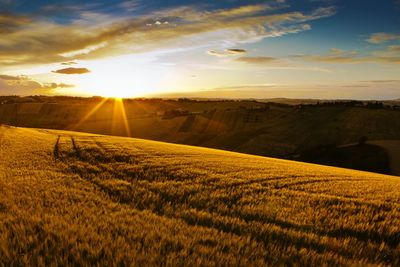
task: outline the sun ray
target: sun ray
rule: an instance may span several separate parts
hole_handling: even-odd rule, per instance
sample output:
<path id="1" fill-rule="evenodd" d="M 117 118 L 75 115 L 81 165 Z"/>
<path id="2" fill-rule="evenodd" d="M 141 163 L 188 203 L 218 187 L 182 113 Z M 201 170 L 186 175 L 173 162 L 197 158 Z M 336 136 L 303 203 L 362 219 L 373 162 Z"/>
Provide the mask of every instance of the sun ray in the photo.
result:
<path id="1" fill-rule="evenodd" d="M 69 130 L 76 130 L 85 122 L 97 111 L 107 102 L 108 98 L 103 98 L 100 102 L 87 113 L 79 122 L 72 126 L 73 127 Z"/>
<path id="2" fill-rule="evenodd" d="M 112 122 L 112 131 L 116 131 L 120 126 L 119 122 L 122 122 L 126 136 L 131 137 L 132 135 L 130 127 L 125 108 L 122 98 L 114 98 L 114 108 Z"/>
<path id="3" fill-rule="evenodd" d="M 123 100 L 121 99 L 120 103 L 122 115 L 123 117 L 123 121 L 128 137 L 131 137 L 132 135 L 131 130 L 128 119 L 126 113 L 125 106 Z"/>

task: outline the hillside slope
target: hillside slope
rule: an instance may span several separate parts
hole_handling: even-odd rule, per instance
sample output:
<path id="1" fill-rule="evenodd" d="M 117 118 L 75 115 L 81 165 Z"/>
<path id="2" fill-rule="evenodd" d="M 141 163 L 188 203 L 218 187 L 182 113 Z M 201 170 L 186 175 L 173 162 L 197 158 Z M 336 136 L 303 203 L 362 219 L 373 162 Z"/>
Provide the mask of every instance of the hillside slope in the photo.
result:
<path id="1" fill-rule="evenodd" d="M 187 266 L 200 265 L 255 266 L 288 264 L 307 265 L 387 265 L 398 266 L 400 262 L 400 179 L 396 177 L 254 156 L 209 149 L 119 137 L 110 137 L 81 133 L 7 127 L 0 127 L 0 265 L 55 265 L 150 265 Z"/>
<path id="2" fill-rule="evenodd" d="M 125 100 L 121 102 L 110 99 L 106 100 L 93 99 L 75 100 L 70 100 L 51 103 L 18 103 L 0 104 L 0 123 L 23 127 L 46 128 L 77 131 L 116 136 L 127 136 L 183 144 L 214 148 L 245 153 L 296 160 L 304 153 L 318 153 L 321 147 L 339 146 L 356 143 L 363 137 L 367 137 L 368 141 L 385 140 L 400 140 L 400 111 L 388 107 L 380 109 L 357 106 L 347 106 L 346 104 L 305 106 L 306 105 L 291 106 L 274 103 L 264 103 L 253 101 L 206 101 L 138 100 Z M 400 167 L 397 162 L 391 162 L 386 169 L 381 162 L 381 157 L 363 157 L 364 151 L 355 147 L 355 154 L 350 156 L 350 159 L 358 157 L 354 162 L 373 162 L 364 165 L 363 170 L 400 175 L 399 171 Z M 351 160 L 345 159 L 349 164 L 343 166 L 357 169 L 360 164 L 353 164 Z M 332 166 L 342 166 L 341 160 L 330 160 Z M 393 152 L 382 149 L 385 154 Z M 385 158 L 393 159 L 386 154 Z M 381 166 L 376 169 L 370 166 Z"/>
<path id="3" fill-rule="evenodd" d="M 377 145 L 385 149 L 388 153 L 390 160 L 390 164 L 393 166 L 390 166 L 392 173 L 400 176 L 400 140 L 376 140 L 376 141 L 369 142 L 376 145 Z"/>

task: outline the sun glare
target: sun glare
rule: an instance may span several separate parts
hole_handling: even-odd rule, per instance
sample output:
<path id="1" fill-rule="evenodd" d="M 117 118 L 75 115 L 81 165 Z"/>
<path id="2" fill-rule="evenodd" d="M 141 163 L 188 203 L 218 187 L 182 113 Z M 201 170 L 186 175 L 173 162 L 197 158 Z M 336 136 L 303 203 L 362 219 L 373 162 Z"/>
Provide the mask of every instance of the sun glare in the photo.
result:
<path id="1" fill-rule="evenodd" d="M 99 109 L 101 109 L 108 101 L 113 100 L 113 111 L 111 123 L 111 132 L 113 133 L 117 132 L 121 125 L 123 125 L 123 134 L 129 137 L 132 137 L 131 129 L 125 108 L 125 105 L 122 98 L 116 97 L 110 98 L 104 98 L 87 112 L 83 118 L 76 124 L 72 126 L 70 130 L 76 130 L 86 122 L 92 118 Z"/>
<path id="2" fill-rule="evenodd" d="M 128 55 L 109 59 L 84 62 L 84 65 L 90 69 L 91 73 L 77 77 L 76 83 L 77 85 L 77 90 L 89 95 L 99 95 L 105 97 L 120 98 L 137 97 L 146 96 L 161 90 L 166 86 L 167 81 L 172 75 L 166 68 L 159 64 L 155 64 L 151 55 Z"/>
<path id="3" fill-rule="evenodd" d="M 82 79 L 79 83 L 79 90 L 87 94 L 103 96 L 103 97 L 119 99 L 124 98 L 144 96 L 152 91 L 151 86 L 145 84 L 147 83 L 144 79 L 140 81 L 138 77 L 135 82 L 132 76 L 123 78 L 118 75 L 109 75 L 105 76 L 100 73 L 96 73 Z"/>

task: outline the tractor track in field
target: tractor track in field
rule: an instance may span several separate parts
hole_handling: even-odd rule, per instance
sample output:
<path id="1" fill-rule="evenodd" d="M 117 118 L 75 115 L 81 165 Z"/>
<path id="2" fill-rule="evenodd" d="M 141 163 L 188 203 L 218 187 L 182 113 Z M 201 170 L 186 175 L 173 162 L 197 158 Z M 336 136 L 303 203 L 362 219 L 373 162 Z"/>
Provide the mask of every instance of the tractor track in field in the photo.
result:
<path id="1" fill-rule="evenodd" d="M 61 137 L 62 136 L 58 136 L 55 144 L 53 150 L 53 156 L 55 161 L 57 161 L 59 159 L 60 155 L 60 143 L 59 145 Z"/>

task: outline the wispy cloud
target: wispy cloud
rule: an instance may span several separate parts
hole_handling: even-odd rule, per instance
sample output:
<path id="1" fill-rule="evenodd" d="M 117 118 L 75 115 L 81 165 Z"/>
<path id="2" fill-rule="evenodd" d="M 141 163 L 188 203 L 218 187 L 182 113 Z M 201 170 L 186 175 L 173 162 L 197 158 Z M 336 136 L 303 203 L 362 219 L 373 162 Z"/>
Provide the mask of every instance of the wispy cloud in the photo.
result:
<path id="1" fill-rule="evenodd" d="M 137 0 L 126 0 L 122 2 L 118 5 L 118 6 L 123 9 L 129 12 L 136 10 L 139 5 L 139 1 Z"/>
<path id="2" fill-rule="evenodd" d="M 368 63 L 379 63 L 396 64 L 400 64 L 400 50 L 398 46 L 390 46 L 385 49 L 381 50 L 376 50 L 364 55 L 359 54 L 358 51 L 352 50 L 353 51 L 348 51 L 332 48 L 329 53 L 320 55 L 297 55 L 292 58 L 305 60 L 310 61 L 328 63 L 347 63 L 351 64 Z"/>
<path id="3" fill-rule="evenodd" d="M 395 84 L 400 85 L 400 80 L 366 80 L 364 81 L 359 81 L 362 83 L 379 84 Z"/>
<path id="4" fill-rule="evenodd" d="M 234 59 L 233 62 L 243 63 L 244 64 L 251 65 L 256 68 L 264 69 L 285 70 L 296 70 L 303 71 L 322 72 L 326 73 L 330 72 L 330 70 L 318 67 L 310 66 L 297 62 L 289 58 L 281 58 L 266 56 L 245 56 L 239 57 Z"/>
<path id="5" fill-rule="evenodd" d="M 376 44 L 384 43 L 390 41 L 396 40 L 400 40 L 400 34 L 387 33 L 383 33 L 383 32 L 381 33 L 375 33 L 370 36 L 367 40 L 369 43 Z"/>
<path id="6" fill-rule="evenodd" d="M 396 52 L 400 52 L 400 45 L 391 45 L 393 46 L 389 46 L 388 49 L 389 51 Z"/>
<path id="7" fill-rule="evenodd" d="M 19 15 L 7 13 L 0 13 L 0 34 L 11 34 L 18 31 L 19 30 L 24 26 L 28 25 L 31 21 L 32 20 L 28 17 L 23 15 Z"/>
<path id="8" fill-rule="evenodd" d="M 42 89 L 54 89 L 67 88 L 71 88 L 75 87 L 75 85 L 62 83 L 46 83 L 42 84 L 41 90 Z"/>
<path id="9" fill-rule="evenodd" d="M 74 65 L 78 63 L 74 61 L 69 61 L 67 62 L 62 62 L 61 65 L 68 65 L 66 66 L 70 65 Z"/>
<path id="10" fill-rule="evenodd" d="M 119 17 L 108 14 L 85 11 L 76 11 L 79 15 L 76 19 L 70 22 L 59 23 L 39 17 L 32 16 L 28 18 L 15 14 L 10 14 L 2 19 L 7 23 L 0 23 L 0 31 L 2 35 L 0 42 L 0 65 L 6 66 L 11 65 L 51 63 L 59 63 L 74 59 L 90 59 L 132 53 L 144 52 L 167 47 L 178 39 L 190 39 L 187 45 L 199 44 L 210 41 L 206 38 L 200 38 L 201 34 L 216 32 L 215 39 L 221 41 L 228 40 L 232 43 L 247 42 L 294 33 L 310 29 L 310 21 L 334 15 L 336 11 L 333 7 L 319 8 L 308 13 L 299 11 L 289 12 L 277 12 L 281 3 L 271 6 L 265 5 L 249 5 L 232 8 L 213 10 L 203 10 L 187 6 L 159 11 L 130 17 Z M 168 22 L 160 27 L 149 27 L 148 24 L 153 24 L 157 21 Z"/>
<path id="11" fill-rule="evenodd" d="M 278 58 L 272 57 L 263 56 L 260 56 L 256 57 L 240 57 L 235 60 L 235 61 L 240 62 L 252 64 L 267 64 L 276 63 L 280 61 Z"/>

